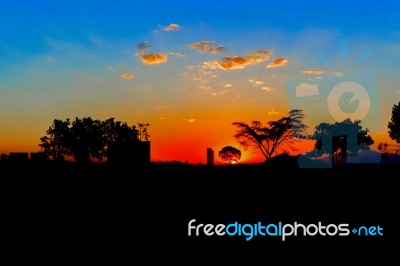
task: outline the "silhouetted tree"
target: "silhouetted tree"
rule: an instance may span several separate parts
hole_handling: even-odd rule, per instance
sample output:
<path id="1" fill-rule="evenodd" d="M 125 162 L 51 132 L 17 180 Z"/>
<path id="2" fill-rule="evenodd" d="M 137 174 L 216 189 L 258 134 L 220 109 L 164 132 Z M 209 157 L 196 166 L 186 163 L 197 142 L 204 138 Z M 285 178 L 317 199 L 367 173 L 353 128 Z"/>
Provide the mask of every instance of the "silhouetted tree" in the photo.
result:
<path id="1" fill-rule="evenodd" d="M 268 122 L 265 127 L 260 121 L 254 121 L 249 124 L 241 122 L 234 122 L 233 124 L 237 129 L 236 133 L 234 136 L 238 142 L 245 150 L 251 148 L 262 153 L 266 160 L 270 159 L 272 157 L 277 153 L 289 149 L 293 151 L 297 150 L 294 145 L 297 142 L 302 138 L 306 138 L 306 132 L 305 134 L 306 127 L 303 122 L 304 116 L 301 110 L 291 110 L 287 116 L 275 121 Z"/>
<path id="2" fill-rule="evenodd" d="M 219 152 L 219 156 L 221 160 L 229 163 L 236 162 L 237 162 L 240 160 L 241 156 L 241 151 L 231 146 L 225 146 Z"/>
<path id="3" fill-rule="evenodd" d="M 102 121 L 93 119 L 89 117 L 85 117 L 81 119 L 77 118 L 71 122 L 69 118 L 64 121 L 55 119 L 52 124 L 46 132 L 46 136 L 41 137 L 39 146 L 46 155 L 54 160 L 62 160 L 71 155 L 77 162 L 86 163 L 94 159 L 101 160 L 106 157 L 109 143 L 114 142 L 133 142 L 145 140 L 148 141 L 149 135 L 147 131 L 148 124 L 138 124 L 140 127 L 132 126 L 128 126 L 127 123 L 123 123 L 112 118 Z"/>
<path id="4" fill-rule="evenodd" d="M 362 129 L 361 120 L 350 121 L 352 119 L 347 119 L 343 121 L 331 124 L 327 123 L 321 123 L 315 127 L 315 133 L 309 138 L 316 139 L 315 145 L 315 149 L 320 150 L 331 155 L 333 160 L 336 160 L 340 157 L 343 161 L 348 155 L 352 156 L 357 154 L 360 150 L 370 150 L 370 145 L 374 144 L 372 137 L 368 135 L 369 129 Z"/>
<path id="5" fill-rule="evenodd" d="M 389 121 L 388 126 L 389 132 L 388 130 L 389 135 L 392 140 L 396 141 L 397 144 L 400 144 L 400 102 L 396 105 L 395 103 L 392 109 L 392 112 L 391 121 Z M 395 154 L 400 154 L 400 145 L 384 143 L 380 143 L 377 148 L 384 154 L 394 153 Z"/>
<path id="6" fill-rule="evenodd" d="M 388 125 L 389 131 L 389 135 L 391 139 L 396 141 L 399 145 L 400 143 L 400 100 L 399 103 L 396 105 L 395 103 L 392 109 L 392 112 L 391 121 L 389 121 Z"/>

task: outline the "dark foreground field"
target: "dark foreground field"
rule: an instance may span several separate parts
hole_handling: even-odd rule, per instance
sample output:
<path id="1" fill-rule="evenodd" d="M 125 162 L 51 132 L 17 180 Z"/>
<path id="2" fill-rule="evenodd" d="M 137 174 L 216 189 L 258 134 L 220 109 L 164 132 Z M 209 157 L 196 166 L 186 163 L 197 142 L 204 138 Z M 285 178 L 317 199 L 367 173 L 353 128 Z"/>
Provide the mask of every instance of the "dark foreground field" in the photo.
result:
<path id="1" fill-rule="evenodd" d="M 72 163 L 36 162 L 22 163 L 0 162 L 2 197 L 3 240 L 10 252 L 27 254 L 33 258 L 46 259 L 48 253 L 56 254 L 63 261 L 80 254 L 88 261 L 101 258 L 114 260 L 122 258 L 135 262 L 139 257 L 145 257 L 149 264 L 154 260 L 173 261 L 184 260 L 184 254 L 205 259 L 216 253 L 223 256 L 243 258 L 251 254 L 252 258 L 282 254 L 291 254 L 297 258 L 313 258 L 316 253 L 339 258 L 350 253 L 354 258 L 377 257 L 383 262 L 393 254 L 390 248 L 396 245 L 399 224 L 398 215 L 400 198 L 396 168 L 376 167 L 364 167 L 333 169 L 299 169 L 291 167 L 267 167 L 263 164 L 209 167 L 196 165 L 172 164 L 152 164 L 144 167 L 124 166 L 113 167 L 105 164 L 81 166 Z M 337 237 L 314 237 L 293 238 L 283 243 L 279 238 L 271 239 L 259 237 L 247 242 L 244 238 L 188 236 L 188 221 L 196 219 L 196 223 L 227 224 L 237 221 L 243 223 L 271 222 L 334 223 L 348 223 L 353 226 L 378 225 L 384 228 L 384 237 L 341 238 Z"/>

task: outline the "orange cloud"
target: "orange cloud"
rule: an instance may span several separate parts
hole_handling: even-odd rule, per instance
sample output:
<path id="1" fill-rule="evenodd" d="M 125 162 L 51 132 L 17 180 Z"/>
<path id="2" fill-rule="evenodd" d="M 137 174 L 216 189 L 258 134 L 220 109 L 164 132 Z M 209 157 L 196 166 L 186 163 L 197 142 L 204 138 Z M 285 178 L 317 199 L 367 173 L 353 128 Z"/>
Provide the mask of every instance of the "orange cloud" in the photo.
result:
<path id="1" fill-rule="evenodd" d="M 276 109 L 272 109 L 272 110 L 267 112 L 269 116 L 270 115 L 275 115 L 280 114 L 280 112 L 275 110 Z"/>
<path id="2" fill-rule="evenodd" d="M 178 24 L 173 23 L 163 28 L 165 32 L 166 31 L 173 31 L 178 30 L 180 29 L 180 25 Z"/>
<path id="3" fill-rule="evenodd" d="M 288 60 L 285 58 L 278 58 L 276 59 L 265 67 L 270 68 L 275 68 L 282 67 L 286 65 L 287 65 Z"/>
<path id="4" fill-rule="evenodd" d="M 122 74 L 120 77 L 124 79 L 133 79 L 134 77 L 135 76 L 129 73 L 124 73 L 126 74 Z"/>
<path id="5" fill-rule="evenodd" d="M 214 61 L 202 62 L 200 66 L 198 67 L 201 69 L 216 69 L 218 68 L 224 70 L 238 69 L 242 69 L 249 65 L 257 64 L 263 62 L 267 61 L 270 57 L 270 52 L 266 50 L 260 50 L 255 54 L 251 54 L 247 56 L 244 57 L 240 56 L 231 56 L 225 57 L 218 61 Z"/>
<path id="6" fill-rule="evenodd" d="M 185 46 L 190 49 L 197 49 L 199 53 L 202 53 L 209 52 L 213 54 L 216 54 L 225 51 L 226 48 L 223 45 L 215 46 L 214 42 L 208 41 L 200 41 L 202 42 L 193 43 Z"/>
<path id="7" fill-rule="evenodd" d="M 136 56 L 139 57 L 140 61 L 145 64 L 155 64 L 164 63 L 168 61 L 168 57 L 164 54 L 160 53 L 150 53 L 146 54 L 142 53 L 137 53 Z"/>

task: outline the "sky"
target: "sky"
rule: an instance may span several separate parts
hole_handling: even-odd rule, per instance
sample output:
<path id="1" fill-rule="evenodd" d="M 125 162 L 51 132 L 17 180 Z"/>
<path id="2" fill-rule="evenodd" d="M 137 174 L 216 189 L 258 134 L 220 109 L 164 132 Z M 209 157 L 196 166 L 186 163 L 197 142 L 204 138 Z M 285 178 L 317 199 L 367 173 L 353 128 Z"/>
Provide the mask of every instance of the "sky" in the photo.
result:
<path id="1" fill-rule="evenodd" d="M 240 147 L 234 138 L 235 128 L 232 123 L 238 121 L 248 123 L 255 120 L 266 122 L 286 116 L 293 107 L 304 107 L 305 121 L 311 134 L 316 124 L 335 118 L 327 102 L 328 92 L 335 85 L 326 81 L 333 77 L 342 82 L 355 77 L 353 73 L 361 73 L 357 80 L 370 94 L 370 101 L 366 105 L 361 96 L 357 104 L 370 110 L 365 123 L 376 143 L 390 141 L 387 130 L 392 108 L 400 100 L 400 3 L 396 1 L 244 1 L 91 1 L 16 1 L 1 1 L 0 8 L 0 153 L 19 152 L 36 152 L 40 150 L 38 144 L 53 120 L 88 116 L 98 119 L 115 118 L 133 125 L 139 122 L 150 123 L 151 161 L 187 161 L 191 163 L 206 163 L 206 148 L 211 147 L 216 154 L 225 146 Z M 310 93 L 318 88 L 319 96 L 305 100 L 292 92 L 302 86 Z M 242 150 L 242 163 L 263 161 L 262 157 L 254 152 Z M 300 145 L 302 151 L 311 148 L 310 142 Z M 216 155 L 217 164 L 221 162 Z"/>

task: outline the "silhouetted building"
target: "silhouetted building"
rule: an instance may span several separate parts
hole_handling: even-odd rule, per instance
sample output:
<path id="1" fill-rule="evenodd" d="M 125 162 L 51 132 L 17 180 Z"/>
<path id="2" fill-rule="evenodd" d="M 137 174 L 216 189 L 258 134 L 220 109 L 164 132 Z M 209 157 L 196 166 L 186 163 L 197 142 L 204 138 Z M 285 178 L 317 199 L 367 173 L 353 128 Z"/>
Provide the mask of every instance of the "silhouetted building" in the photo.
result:
<path id="1" fill-rule="evenodd" d="M 1 154 L 0 156 L 1 160 L 7 160 L 9 156 L 6 154 Z"/>
<path id="2" fill-rule="evenodd" d="M 9 160 L 18 161 L 27 161 L 28 159 L 28 153 L 20 152 L 11 152 L 9 156 Z"/>
<path id="3" fill-rule="evenodd" d="M 207 165 L 209 166 L 213 166 L 214 164 L 214 152 L 211 148 L 207 148 Z"/>
<path id="4" fill-rule="evenodd" d="M 150 163 L 150 141 L 143 141 L 141 142 L 114 142 L 109 144 L 108 149 L 108 154 L 107 158 L 108 162 L 114 165 L 118 165 L 133 166 L 139 167 L 144 166 Z"/>
<path id="5" fill-rule="evenodd" d="M 35 153 L 30 153 L 30 160 L 38 161 L 42 161 L 47 160 L 47 157 L 45 153 L 41 152 L 37 152 Z"/>

